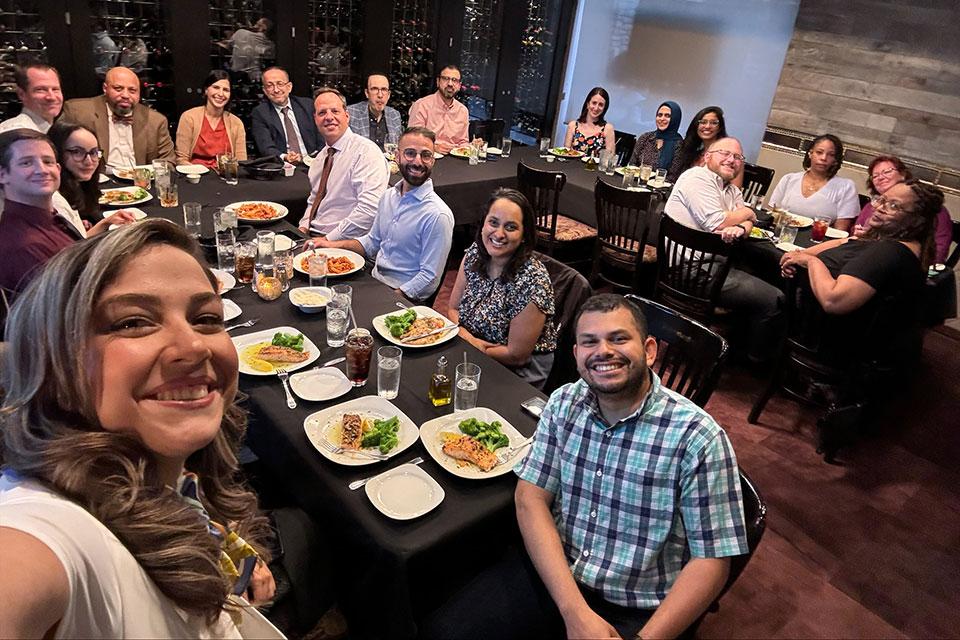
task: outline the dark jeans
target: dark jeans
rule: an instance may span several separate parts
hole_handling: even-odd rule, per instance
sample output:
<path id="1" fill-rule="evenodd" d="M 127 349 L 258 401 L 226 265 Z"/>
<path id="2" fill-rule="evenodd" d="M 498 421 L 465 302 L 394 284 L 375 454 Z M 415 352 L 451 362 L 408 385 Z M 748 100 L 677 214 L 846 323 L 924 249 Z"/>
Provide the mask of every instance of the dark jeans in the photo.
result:
<path id="1" fill-rule="evenodd" d="M 425 639 L 446 640 L 463 640 L 496 638 L 500 640 L 526 640 L 566 638 L 565 627 L 560 613 L 526 553 L 521 549 L 511 548 L 502 560 L 480 574 L 459 591 L 453 595 L 422 624 L 420 637 Z M 605 602 L 594 593 L 581 587 L 587 602 L 594 611 L 617 629 L 623 638 L 634 638 L 654 611 L 632 609 Z"/>
<path id="2" fill-rule="evenodd" d="M 781 310 L 784 303 L 784 295 L 781 290 L 765 281 L 741 270 L 732 267 L 725 281 L 720 294 L 720 305 L 745 314 L 749 317 L 749 337 L 747 341 L 747 354 L 750 359 L 756 361 L 765 361 L 775 356 L 784 325 L 784 317 Z"/>

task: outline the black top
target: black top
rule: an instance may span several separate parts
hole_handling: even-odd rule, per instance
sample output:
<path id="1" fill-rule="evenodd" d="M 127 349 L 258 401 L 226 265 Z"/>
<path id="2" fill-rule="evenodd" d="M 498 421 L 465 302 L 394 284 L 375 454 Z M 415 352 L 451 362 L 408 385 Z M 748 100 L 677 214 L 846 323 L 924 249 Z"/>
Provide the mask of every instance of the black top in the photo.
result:
<path id="1" fill-rule="evenodd" d="M 388 132 L 386 118 L 386 114 L 382 112 L 379 121 L 368 108 L 369 128 L 370 133 L 369 138 L 377 144 L 383 150 L 384 144 Z"/>

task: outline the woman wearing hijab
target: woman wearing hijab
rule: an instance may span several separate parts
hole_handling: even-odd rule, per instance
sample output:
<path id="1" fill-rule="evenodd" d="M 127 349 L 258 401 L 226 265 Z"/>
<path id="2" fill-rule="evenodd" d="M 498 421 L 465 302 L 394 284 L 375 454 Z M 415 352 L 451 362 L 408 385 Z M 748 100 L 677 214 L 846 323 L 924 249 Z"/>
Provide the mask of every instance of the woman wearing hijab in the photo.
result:
<path id="1" fill-rule="evenodd" d="M 683 141 L 678 131 L 682 115 L 681 108 L 675 101 L 665 101 L 659 105 L 656 114 L 656 129 L 639 136 L 636 141 L 629 163 L 634 166 L 645 165 L 652 166 L 654 170 L 662 168 L 669 169 L 676 153 Z"/>

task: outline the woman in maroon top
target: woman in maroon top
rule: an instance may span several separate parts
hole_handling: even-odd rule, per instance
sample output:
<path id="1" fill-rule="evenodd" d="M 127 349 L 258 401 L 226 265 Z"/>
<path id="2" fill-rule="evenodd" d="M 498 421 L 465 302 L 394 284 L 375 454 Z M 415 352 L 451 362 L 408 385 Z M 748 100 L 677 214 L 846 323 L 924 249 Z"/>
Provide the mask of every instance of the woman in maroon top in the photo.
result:
<path id="1" fill-rule="evenodd" d="M 202 88 L 207 101 L 204 106 L 190 109 L 184 112 L 179 121 L 176 138 L 176 158 L 178 164 L 199 164 L 212 168 L 217 167 L 217 155 L 230 154 L 241 160 L 246 159 L 246 136 L 243 124 L 238 118 L 226 110 L 231 96 L 231 87 L 228 73 L 221 70 L 213 70 L 207 77 Z"/>

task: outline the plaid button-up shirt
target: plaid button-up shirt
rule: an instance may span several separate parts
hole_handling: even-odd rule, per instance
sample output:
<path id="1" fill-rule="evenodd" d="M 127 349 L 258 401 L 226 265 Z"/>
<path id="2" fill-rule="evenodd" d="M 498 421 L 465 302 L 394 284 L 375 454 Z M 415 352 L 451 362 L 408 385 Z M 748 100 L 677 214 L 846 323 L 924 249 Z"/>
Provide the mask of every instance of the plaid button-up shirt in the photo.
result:
<path id="1" fill-rule="evenodd" d="M 572 574 L 578 583 L 596 591 L 607 601 L 632 608 L 653 609 L 659 606 L 690 556 L 707 559 L 748 553 L 738 470 L 734 453 L 725 433 L 709 415 L 689 400 L 662 386 L 657 375 L 651 371 L 652 387 L 638 411 L 612 426 L 605 423 L 595 397 L 583 379 L 554 391 L 541 417 L 531 451 L 515 471 L 519 477 L 555 495 L 552 510 Z"/>
<path id="2" fill-rule="evenodd" d="M 347 106 L 347 111 L 350 117 L 349 126 L 355 133 L 377 142 L 371 135 L 369 104 L 367 100 Z M 401 114 L 395 109 L 389 106 L 385 106 L 383 118 L 386 123 L 387 137 L 392 138 L 393 142 L 398 142 L 403 129 Z M 391 141 L 385 138 L 385 142 Z"/>

